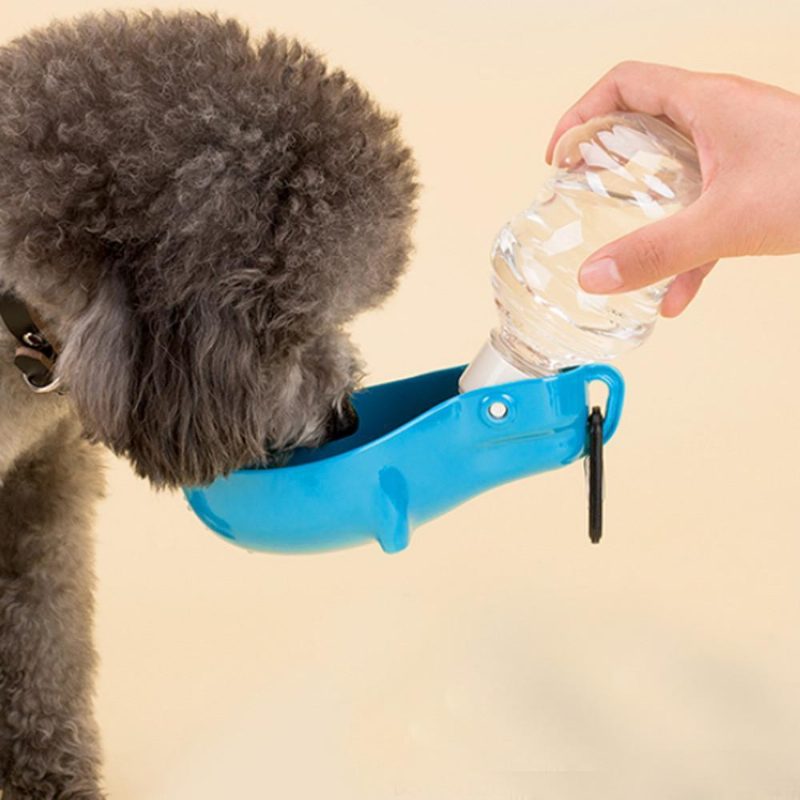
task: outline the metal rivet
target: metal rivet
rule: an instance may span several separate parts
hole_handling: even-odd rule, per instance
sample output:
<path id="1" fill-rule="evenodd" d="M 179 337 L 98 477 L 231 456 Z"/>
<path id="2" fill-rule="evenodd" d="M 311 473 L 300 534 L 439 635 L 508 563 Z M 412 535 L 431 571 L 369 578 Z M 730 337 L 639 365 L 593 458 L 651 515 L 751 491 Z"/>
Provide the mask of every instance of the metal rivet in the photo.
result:
<path id="1" fill-rule="evenodd" d="M 45 346 L 46 341 L 42 335 L 36 332 L 28 331 L 22 335 L 22 339 L 25 344 L 32 348 L 39 349 Z"/>
<path id="2" fill-rule="evenodd" d="M 493 401 L 488 408 L 488 413 L 490 417 L 496 420 L 504 419 L 508 414 L 508 408 L 506 404 L 500 401 Z"/>
<path id="3" fill-rule="evenodd" d="M 38 385 L 31 380 L 25 373 L 21 376 L 31 391 L 36 394 L 46 394 L 54 392 L 58 394 L 63 394 L 64 392 L 63 388 L 61 388 L 61 376 L 53 378 L 47 383 L 43 385 Z"/>

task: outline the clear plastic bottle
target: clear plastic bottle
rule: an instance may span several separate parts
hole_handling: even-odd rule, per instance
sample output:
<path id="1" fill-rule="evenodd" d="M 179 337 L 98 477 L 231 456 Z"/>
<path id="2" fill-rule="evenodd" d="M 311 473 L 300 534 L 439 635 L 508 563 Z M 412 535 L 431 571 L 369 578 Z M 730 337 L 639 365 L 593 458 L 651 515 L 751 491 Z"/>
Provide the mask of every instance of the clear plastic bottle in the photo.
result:
<path id="1" fill-rule="evenodd" d="M 695 200 L 701 192 L 701 173 L 693 143 L 667 124 L 646 114 L 618 113 L 600 117 L 568 131 L 558 142 L 553 160 L 557 167 L 532 205 L 512 219 L 499 233 L 492 249 L 493 285 L 501 324 L 461 377 L 461 391 L 542 375 L 587 362 L 609 360 L 640 345 L 653 329 L 669 280 L 635 291 L 613 295 L 592 295 L 581 290 L 577 278 L 580 264 L 601 246 L 647 224 L 675 213 Z"/>

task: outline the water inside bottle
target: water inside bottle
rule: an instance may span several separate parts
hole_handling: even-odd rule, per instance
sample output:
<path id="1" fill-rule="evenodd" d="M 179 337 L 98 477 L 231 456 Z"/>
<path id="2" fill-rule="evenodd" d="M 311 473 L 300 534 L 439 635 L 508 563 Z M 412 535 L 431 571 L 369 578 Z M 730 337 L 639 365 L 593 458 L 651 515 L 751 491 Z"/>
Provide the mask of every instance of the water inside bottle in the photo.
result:
<path id="1" fill-rule="evenodd" d="M 596 295 L 583 292 L 577 280 L 579 267 L 596 249 L 649 223 L 667 217 L 689 204 L 699 194 L 700 176 L 692 144 L 668 126 L 648 117 L 645 124 L 618 114 L 615 121 L 596 121 L 596 130 L 577 129 L 571 140 L 560 141 L 555 160 L 562 166 L 545 185 L 532 206 L 515 217 L 500 232 L 492 249 L 493 283 L 501 324 L 492 334 L 492 344 L 511 364 L 529 375 L 550 374 L 567 367 L 591 361 L 606 361 L 638 346 L 651 332 L 670 280 L 636 291 L 613 295 Z"/>

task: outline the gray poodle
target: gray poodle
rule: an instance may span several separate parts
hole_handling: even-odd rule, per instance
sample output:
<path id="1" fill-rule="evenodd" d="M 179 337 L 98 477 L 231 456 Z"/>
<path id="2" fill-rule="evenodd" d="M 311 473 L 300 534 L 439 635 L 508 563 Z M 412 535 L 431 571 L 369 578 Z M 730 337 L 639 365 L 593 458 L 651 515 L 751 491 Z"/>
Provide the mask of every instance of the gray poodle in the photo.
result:
<path id="1" fill-rule="evenodd" d="M 409 232 L 418 188 L 412 154 L 399 138 L 397 118 L 386 113 L 342 71 L 329 71 L 316 53 L 272 33 L 254 45 L 241 24 L 202 13 L 93 14 L 34 31 L 0 48 L 0 302 L 9 330 L 0 324 L 0 780 L 5 800 L 100 798 L 98 734 L 92 719 L 92 508 L 104 491 L 98 442 L 130 460 L 136 471 L 158 487 L 200 484 L 248 464 L 275 465 L 295 446 L 318 444 L 354 427 L 349 397 L 361 378 L 357 354 L 342 327 L 360 311 L 377 305 L 393 290 L 411 251 Z"/>

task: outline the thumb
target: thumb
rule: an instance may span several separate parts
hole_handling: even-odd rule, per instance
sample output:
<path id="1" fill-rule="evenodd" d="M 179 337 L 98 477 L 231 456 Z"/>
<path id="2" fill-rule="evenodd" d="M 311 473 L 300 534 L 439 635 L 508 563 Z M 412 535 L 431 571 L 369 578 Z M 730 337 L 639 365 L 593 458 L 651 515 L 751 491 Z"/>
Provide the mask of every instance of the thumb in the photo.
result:
<path id="1" fill-rule="evenodd" d="M 722 255 L 724 226 L 709 206 L 708 196 L 704 195 L 692 204 L 669 218 L 646 226 L 599 249 L 582 266 L 579 273 L 579 283 L 586 292 L 607 294 L 633 290 L 656 283 L 664 279 L 716 260 Z"/>

